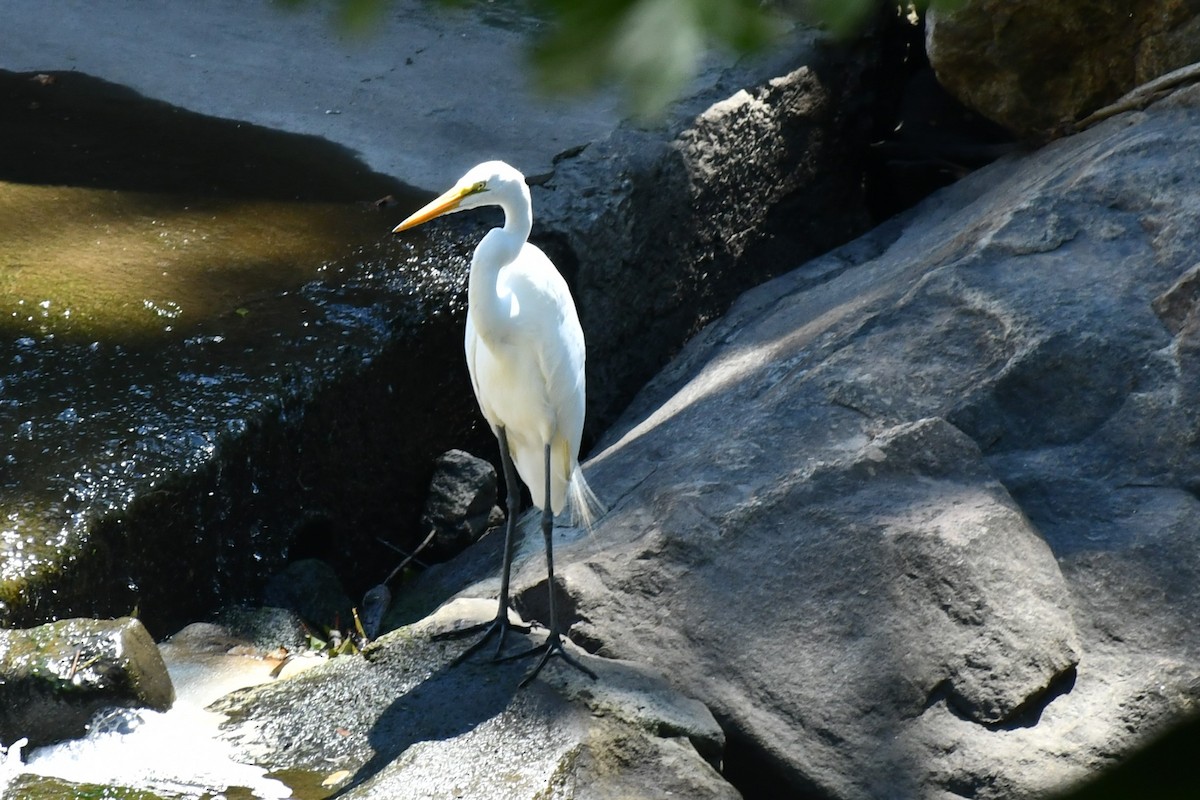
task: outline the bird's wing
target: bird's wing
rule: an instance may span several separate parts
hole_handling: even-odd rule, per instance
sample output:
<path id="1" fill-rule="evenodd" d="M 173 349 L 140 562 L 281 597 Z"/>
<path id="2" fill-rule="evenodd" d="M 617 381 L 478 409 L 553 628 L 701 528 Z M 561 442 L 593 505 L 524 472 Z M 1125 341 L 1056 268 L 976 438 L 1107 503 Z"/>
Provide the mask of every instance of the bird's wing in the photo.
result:
<path id="1" fill-rule="evenodd" d="M 532 244 L 526 244 L 517 260 L 504 269 L 501 278 L 504 288 L 513 293 L 520 303 L 519 322 L 522 338 L 535 353 L 542 376 L 548 405 L 557 415 L 555 427 L 560 435 L 566 438 L 569 446 L 569 462 L 573 462 L 578 452 L 583 426 L 585 398 L 585 343 L 575 304 L 565 281 L 542 251 Z"/>
<path id="2" fill-rule="evenodd" d="M 469 308 L 468 310 L 465 327 L 464 346 L 467 366 L 474 394 L 481 411 L 488 422 L 494 433 L 498 435 L 499 420 L 493 418 L 494 416 L 484 394 L 481 390 L 480 377 L 479 351 L 481 344 Z"/>

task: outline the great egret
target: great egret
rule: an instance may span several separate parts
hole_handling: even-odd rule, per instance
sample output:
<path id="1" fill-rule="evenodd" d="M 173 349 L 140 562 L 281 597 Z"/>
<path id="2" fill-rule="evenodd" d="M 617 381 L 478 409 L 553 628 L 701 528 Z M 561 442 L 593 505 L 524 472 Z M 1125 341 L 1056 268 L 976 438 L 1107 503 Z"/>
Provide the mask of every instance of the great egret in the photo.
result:
<path id="1" fill-rule="evenodd" d="M 514 467 L 541 513 L 550 593 L 547 643 L 509 658 L 541 653 L 540 661 L 520 685 L 530 682 L 554 654 L 595 679 L 595 674 L 565 651 L 556 622 L 552 534 L 553 516 L 569 507 L 578 522 L 589 528 L 600 506 L 577 464 L 585 411 L 585 342 L 574 303 L 564 279 L 544 253 L 527 241 L 532 225 L 531 196 L 522 173 L 502 161 L 490 161 L 472 168 L 453 187 L 394 227 L 395 234 L 448 213 L 496 204 L 504 211 L 504 226 L 490 230 L 475 249 L 469 274 L 465 346 L 467 363 L 477 401 L 498 440 L 507 490 L 507 519 L 498 612 L 494 620 L 465 631 L 486 630 L 485 634 L 455 660 L 456 664 L 480 648 L 493 634 L 499 638 L 496 654 L 498 661 L 511 625 L 508 618 L 509 585 L 520 496 Z"/>

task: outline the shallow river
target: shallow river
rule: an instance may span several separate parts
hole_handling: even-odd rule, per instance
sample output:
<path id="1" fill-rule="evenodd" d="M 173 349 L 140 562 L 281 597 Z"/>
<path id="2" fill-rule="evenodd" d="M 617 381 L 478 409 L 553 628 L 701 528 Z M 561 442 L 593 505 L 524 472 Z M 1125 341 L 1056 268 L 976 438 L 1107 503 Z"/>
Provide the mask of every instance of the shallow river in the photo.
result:
<path id="1" fill-rule="evenodd" d="M 82 597 L 49 614 L 31 586 L 37 575 L 71 571 L 84 550 L 94 548 L 96 514 L 127 507 L 132 497 L 167 491 L 162 483 L 185 462 L 204 470 L 225 437 L 239 435 L 266 403 L 286 417 L 289 398 L 301 392 L 292 365 L 336 365 L 359 358 L 404 315 L 404 303 L 422 301 L 407 274 L 420 266 L 410 244 L 390 241 L 389 230 L 419 199 L 394 181 L 365 171 L 352 155 L 323 142 L 191 115 L 77 74 L 18 75 L 0 74 L 0 282 L 0 621 L 27 625 L 53 615 L 88 612 L 87 588 L 97 580 L 80 578 Z M 88 739 L 24 754 L 24 766 L 11 751 L 0 772 L 19 779 L 21 798 L 286 797 L 312 798 L 328 796 L 323 776 L 287 775 L 289 785 L 229 759 L 227 747 L 213 738 L 217 720 L 203 706 L 233 688 L 267 679 L 272 664 L 256 659 L 212 659 L 177 654 L 169 659 L 179 700 L 168 714 L 124 712 L 97 723 Z M 140 585 L 155 563 L 135 567 L 117 550 L 111 561 L 130 570 L 119 590 L 154 616 L 153 592 Z M 198 543 L 208 531 L 172 531 L 181 548 Z M 216 544 L 252 563 L 244 542 Z M 251 472 L 240 492 L 266 492 Z M 188 584 L 184 592 L 219 593 L 222 587 Z M 98 605 L 124 602 L 120 592 L 95 599 Z M 173 576 L 170 551 L 160 555 Z M 446 276 L 448 293 L 459 278 Z"/>

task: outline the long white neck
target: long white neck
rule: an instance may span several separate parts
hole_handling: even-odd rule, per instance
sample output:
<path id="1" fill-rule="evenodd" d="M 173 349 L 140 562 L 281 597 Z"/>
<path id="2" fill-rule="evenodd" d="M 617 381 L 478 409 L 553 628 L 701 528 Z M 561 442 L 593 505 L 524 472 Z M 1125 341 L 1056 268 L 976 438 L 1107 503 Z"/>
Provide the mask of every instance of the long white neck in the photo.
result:
<path id="1" fill-rule="evenodd" d="M 523 196 L 518 198 L 501 198 L 499 204 L 506 218 L 503 227 L 490 230 L 484 237 L 474 252 L 468 285 L 469 303 L 475 328 L 481 337 L 488 341 L 501 341 L 507 338 L 516 310 L 513 306 L 513 298 L 499 295 L 497 283 L 501 269 L 516 259 L 527 240 L 532 226 L 532 211 L 527 188 L 521 187 Z"/>

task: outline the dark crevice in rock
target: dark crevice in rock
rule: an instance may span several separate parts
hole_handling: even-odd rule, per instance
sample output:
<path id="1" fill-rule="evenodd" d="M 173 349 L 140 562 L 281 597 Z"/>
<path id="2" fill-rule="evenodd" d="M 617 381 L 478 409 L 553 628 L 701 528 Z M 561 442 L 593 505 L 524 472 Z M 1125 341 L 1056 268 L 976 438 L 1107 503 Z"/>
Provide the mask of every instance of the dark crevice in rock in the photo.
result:
<path id="1" fill-rule="evenodd" d="M 945 701 L 955 714 L 961 718 L 966 719 L 965 716 L 951 706 L 949 697 L 951 693 L 950 683 L 948 679 L 944 679 L 936 684 L 929 692 L 926 698 L 922 711 L 927 711 L 942 702 Z"/>
<path id="2" fill-rule="evenodd" d="M 567 633 L 567 637 L 575 644 L 590 654 L 595 655 L 599 654 L 605 645 L 604 641 L 576 627 L 572 627 Z"/>
<path id="3" fill-rule="evenodd" d="M 952 183 L 1017 147 L 1012 134 L 962 105 L 940 85 L 926 55 L 924 15 L 915 26 L 892 6 L 884 4 L 879 23 L 882 55 L 879 72 L 872 77 L 876 84 L 876 119 L 871 132 L 872 144 L 867 153 L 864 186 L 870 211 L 878 222 L 909 208 L 933 192 Z"/>
<path id="4" fill-rule="evenodd" d="M 324 559 L 329 556 L 331 548 L 338 546 L 336 538 L 336 522 L 328 513 L 313 512 L 307 514 L 296 527 L 292 536 L 288 556 L 293 561 L 312 558 Z"/>
<path id="5" fill-rule="evenodd" d="M 781 796 L 782 787 L 788 787 L 786 796 L 795 800 L 824 800 L 829 796 L 810 781 L 806 787 L 798 776 L 784 770 L 764 753 L 752 738 L 742 737 L 735 729 L 729 728 L 729 720 L 717 717 L 726 734 L 723 776 L 735 787 L 745 800 L 776 800 Z"/>
<path id="6" fill-rule="evenodd" d="M 1053 679 L 1044 691 L 1031 697 L 1026 703 L 1015 710 L 1005 722 L 989 726 L 992 730 L 1011 730 L 1019 728 L 1032 728 L 1038 724 L 1044 711 L 1055 699 L 1068 694 L 1074 689 L 1077 679 L 1077 667 L 1070 667 Z"/>
<path id="7" fill-rule="evenodd" d="M 544 578 L 536 583 L 528 586 L 514 594 L 512 601 L 513 608 L 527 621 L 537 621 L 545 625 L 549 625 L 549 597 L 547 589 L 547 582 Z M 568 630 L 583 619 L 578 610 L 577 599 L 564 589 L 563 585 L 556 573 L 555 592 L 555 601 L 558 626 L 561 631 Z"/>

